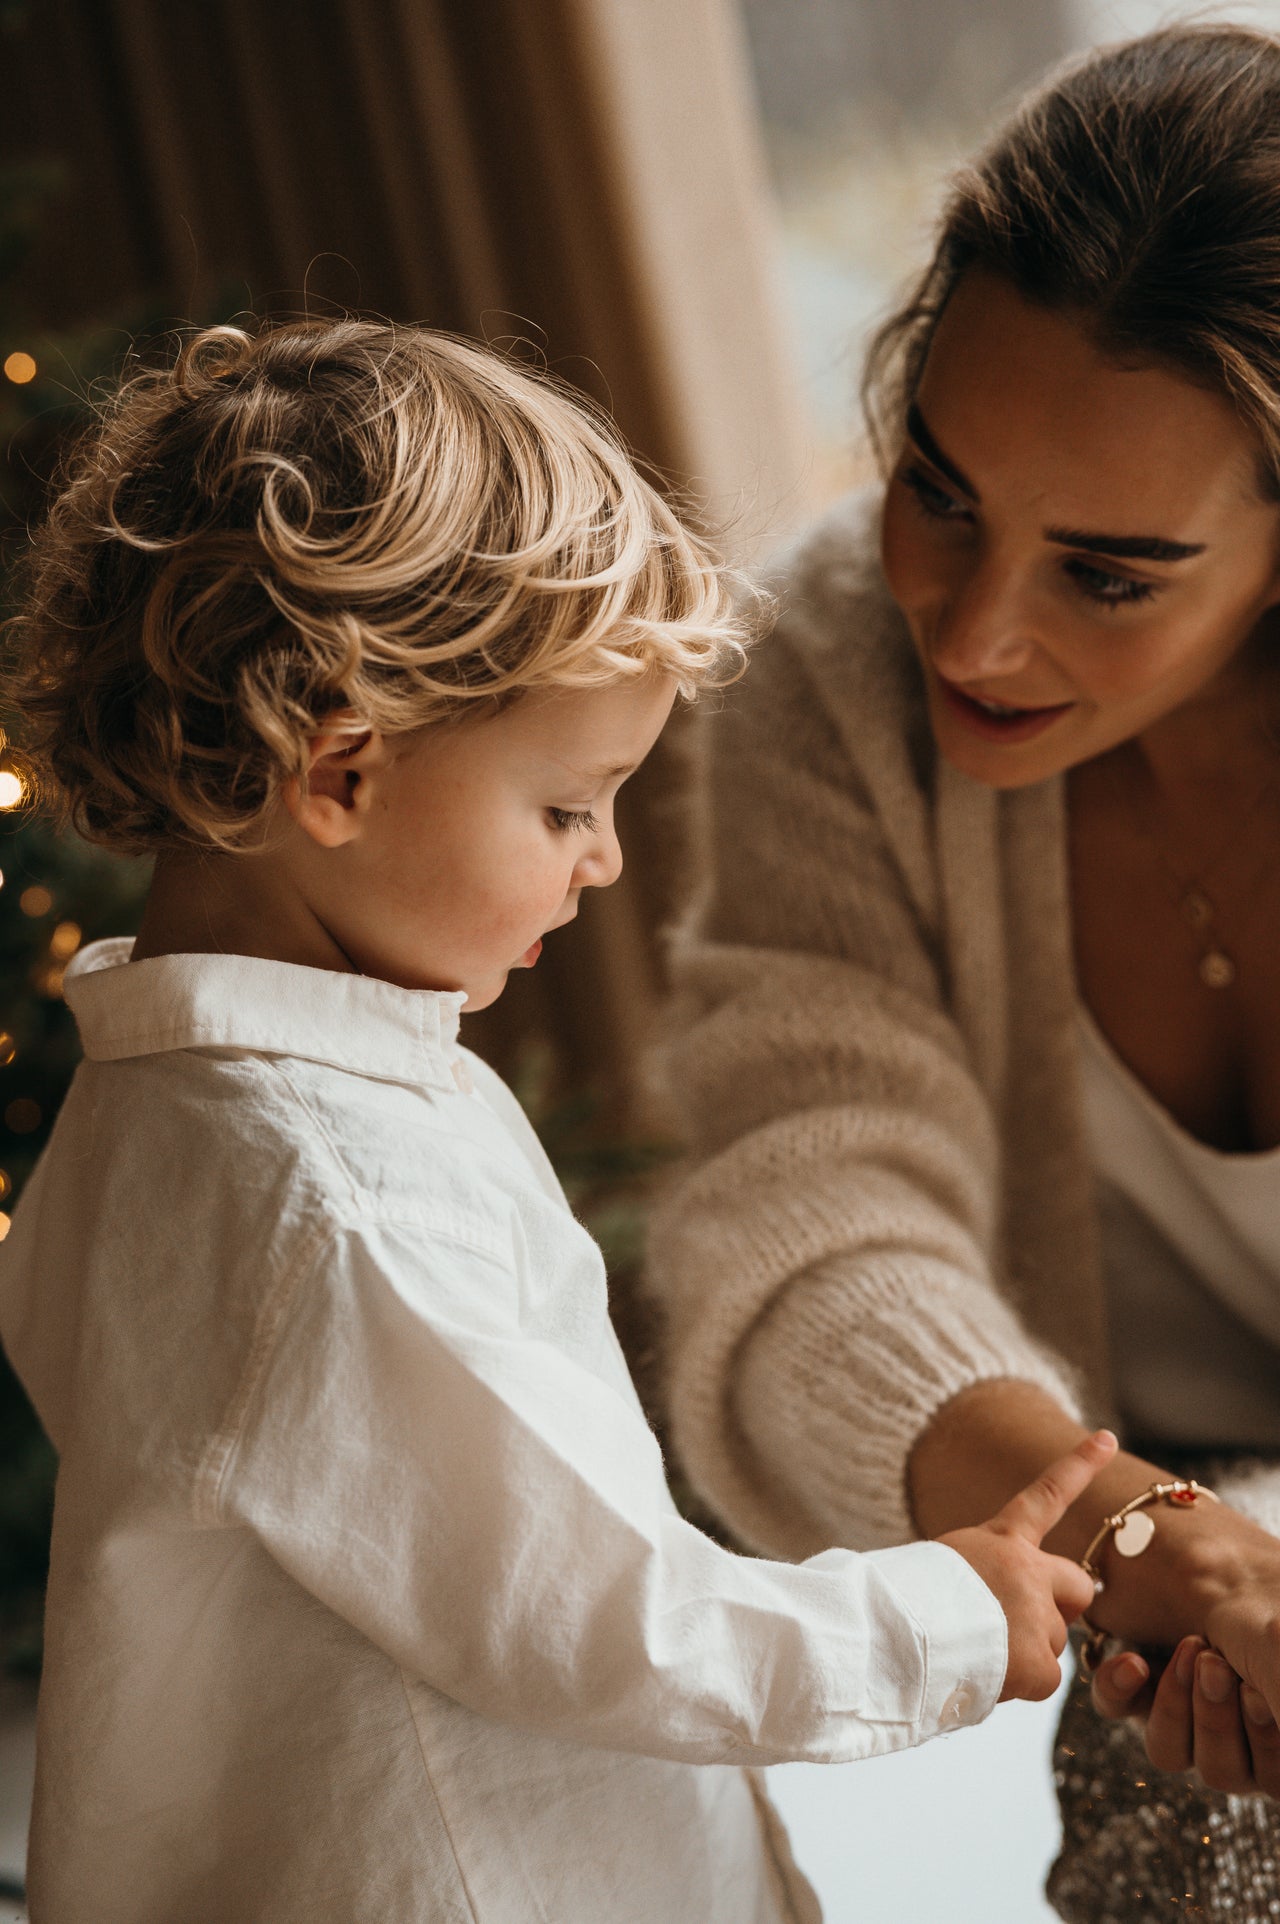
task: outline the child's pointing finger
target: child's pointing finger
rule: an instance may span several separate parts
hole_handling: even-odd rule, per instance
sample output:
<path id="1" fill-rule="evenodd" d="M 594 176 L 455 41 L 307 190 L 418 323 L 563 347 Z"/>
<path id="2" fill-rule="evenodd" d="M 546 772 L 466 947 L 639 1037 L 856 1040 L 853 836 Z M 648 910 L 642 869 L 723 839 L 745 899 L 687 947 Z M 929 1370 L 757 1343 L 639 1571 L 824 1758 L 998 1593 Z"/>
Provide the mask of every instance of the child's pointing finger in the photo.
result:
<path id="1" fill-rule="evenodd" d="M 1055 1526 L 1100 1470 L 1111 1460 L 1118 1446 L 1116 1436 L 1105 1428 L 1084 1439 L 1071 1451 L 1053 1462 L 1022 1490 L 1011 1499 L 991 1521 L 993 1526 L 1039 1545 L 1045 1535 Z"/>

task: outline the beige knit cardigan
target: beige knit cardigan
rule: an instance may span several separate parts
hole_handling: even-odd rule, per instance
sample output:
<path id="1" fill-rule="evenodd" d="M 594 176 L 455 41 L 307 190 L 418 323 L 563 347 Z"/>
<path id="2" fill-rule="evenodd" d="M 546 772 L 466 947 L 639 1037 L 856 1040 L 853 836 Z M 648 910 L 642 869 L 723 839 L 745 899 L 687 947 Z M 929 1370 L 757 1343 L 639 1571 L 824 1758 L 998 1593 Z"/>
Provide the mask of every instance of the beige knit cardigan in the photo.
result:
<path id="1" fill-rule="evenodd" d="M 778 625 L 709 725 L 703 818 L 707 881 L 670 951 L 676 992 L 660 1071 L 687 1138 L 690 1158 L 654 1214 L 648 1270 L 667 1326 L 667 1402 L 675 1448 L 695 1486 L 744 1541 L 770 1554 L 801 1557 L 833 1542 L 869 1548 L 914 1536 L 903 1474 L 912 1445 L 938 1409 L 966 1385 L 1002 1376 L 1039 1383 L 1067 1409 L 1108 1409 L 1106 1310 L 1081 1104 L 1062 781 L 1001 793 L 969 781 L 935 756 L 912 645 L 878 568 L 878 502 L 862 497 L 842 505 L 811 535 L 780 576 Z"/>

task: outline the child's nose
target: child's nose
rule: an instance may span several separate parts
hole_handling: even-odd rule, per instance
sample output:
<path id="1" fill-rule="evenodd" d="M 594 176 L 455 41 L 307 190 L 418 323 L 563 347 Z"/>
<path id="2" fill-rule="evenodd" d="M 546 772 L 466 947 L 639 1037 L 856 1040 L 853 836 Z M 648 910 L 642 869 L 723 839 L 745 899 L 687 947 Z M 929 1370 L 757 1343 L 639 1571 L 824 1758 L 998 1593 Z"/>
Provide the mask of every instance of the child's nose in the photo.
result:
<path id="1" fill-rule="evenodd" d="M 623 857 L 619 839 L 613 826 L 610 822 L 593 837 L 591 847 L 584 852 L 575 877 L 580 886 L 607 887 L 617 880 L 623 869 Z"/>

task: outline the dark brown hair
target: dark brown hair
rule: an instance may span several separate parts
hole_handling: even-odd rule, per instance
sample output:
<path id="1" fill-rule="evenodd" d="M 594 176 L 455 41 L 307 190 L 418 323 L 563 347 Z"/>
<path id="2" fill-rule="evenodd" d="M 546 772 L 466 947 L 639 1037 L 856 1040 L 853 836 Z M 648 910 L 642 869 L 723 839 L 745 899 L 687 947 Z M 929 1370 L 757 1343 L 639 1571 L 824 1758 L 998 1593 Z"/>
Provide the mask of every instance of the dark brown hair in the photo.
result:
<path id="1" fill-rule="evenodd" d="M 1026 102 L 984 153 L 954 177 L 932 262 L 910 296 L 873 338 L 864 381 L 864 403 L 872 439 L 883 462 L 900 439 L 904 408 L 914 395 L 937 321 L 962 275 L 977 268 L 1002 277 L 1030 302 L 1077 313 L 1102 351 L 1126 362 L 1165 364 L 1230 397 L 1260 439 L 1267 490 L 1280 495 L 1280 39 L 1238 25 L 1174 27 L 1098 52 L 1052 79 Z"/>

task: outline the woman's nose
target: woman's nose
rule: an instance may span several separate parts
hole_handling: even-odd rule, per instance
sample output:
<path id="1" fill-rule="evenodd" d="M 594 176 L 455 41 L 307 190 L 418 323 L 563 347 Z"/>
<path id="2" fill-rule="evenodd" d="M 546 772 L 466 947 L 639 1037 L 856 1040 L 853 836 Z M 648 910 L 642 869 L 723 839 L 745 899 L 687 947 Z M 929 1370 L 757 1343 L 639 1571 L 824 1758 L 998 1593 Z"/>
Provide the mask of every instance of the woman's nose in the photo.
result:
<path id="1" fill-rule="evenodd" d="M 934 668 L 947 679 L 963 684 L 1011 674 L 1021 669 L 1034 651 L 1028 614 L 1014 583 L 996 578 L 990 570 L 975 571 L 964 583 L 954 584 L 944 603 L 935 610 L 928 651 Z"/>

